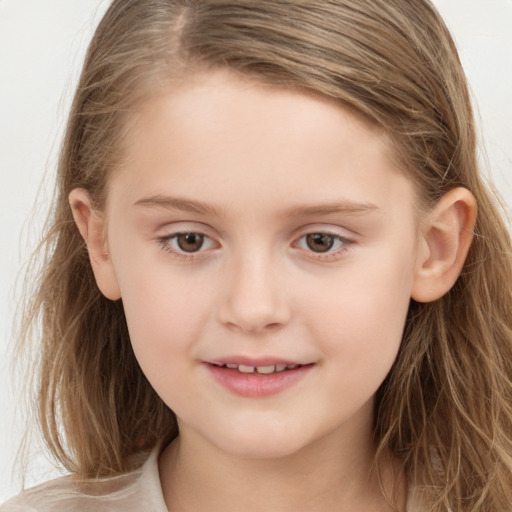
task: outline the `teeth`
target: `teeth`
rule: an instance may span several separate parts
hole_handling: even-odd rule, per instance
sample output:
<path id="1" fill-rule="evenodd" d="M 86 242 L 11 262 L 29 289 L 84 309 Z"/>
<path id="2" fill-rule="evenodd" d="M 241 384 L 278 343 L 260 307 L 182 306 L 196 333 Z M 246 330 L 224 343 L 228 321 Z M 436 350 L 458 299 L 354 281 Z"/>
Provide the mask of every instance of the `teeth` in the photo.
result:
<path id="1" fill-rule="evenodd" d="M 286 370 L 292 370 L 297 368 L 301 365 L 297 364 L 293 364 L 287 365 L 283 364 L 263 366 L 253 366 L 241 364 L 233 363 L 226 363 L 224 366 L 229 369 L 237 369 L 239 372 L 249 374 L 255 373 L 262 374 L 270 374 L 276 372 L 282 372 Z"/>
<path id="2" fill-rule="evenodd" d="M 238 371 L 242 372 L 243 373 L 254 373 L 255 369 L 255 367 L 253 366 L 248 366 L 241 364 L 239 365 L 238 366 Z"/>
<path id="3" fill-rule="evenodd" d="M 274 372 L 276 368 L 275 366 L 262 366 L 256 368 L 257 373 L 262 374 L 269 374 Z"/>

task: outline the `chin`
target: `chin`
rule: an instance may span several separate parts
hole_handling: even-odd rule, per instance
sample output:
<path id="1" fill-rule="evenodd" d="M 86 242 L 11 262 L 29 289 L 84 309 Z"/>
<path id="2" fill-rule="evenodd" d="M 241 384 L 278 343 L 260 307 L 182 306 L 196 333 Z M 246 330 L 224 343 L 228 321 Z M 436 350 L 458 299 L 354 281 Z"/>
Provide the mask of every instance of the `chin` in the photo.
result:
<path id="1" fill-rule="evenodd" d="M 226 429 L 221 432 L 208 432 L 207 436 L 217 449 L 227 454 L 238 458 L 253 459 L 282 459 L 298 453 L 310 444 L 310 440 L 306 439 L 304 432 L 298 433 L 291 432 L 289 428 L 265 426 L 261 428 L 254 424 L 251 428 L 240 430 Z"/>
<path id="2" fill-rule="evenodd" d="M 269 460 L 286 458 L 295 454 L 305 446 L 299 444 L 275 442 L 267 440 L 247 443 L 236 443 L 230 442 L 227 446 L 223 445 L 217 445 L 217 447 L 227 454 L 238 458 L 249 459 Z"/>

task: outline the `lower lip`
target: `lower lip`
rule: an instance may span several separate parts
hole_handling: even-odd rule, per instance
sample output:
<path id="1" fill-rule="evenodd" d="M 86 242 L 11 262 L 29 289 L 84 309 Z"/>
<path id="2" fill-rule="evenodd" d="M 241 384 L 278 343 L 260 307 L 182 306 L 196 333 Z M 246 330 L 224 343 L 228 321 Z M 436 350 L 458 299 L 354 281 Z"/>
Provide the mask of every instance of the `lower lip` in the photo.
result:
<path id="1" fill-rule="evenodd" d="M 252 398 L 259 398 L 268 397 L 279 393 L 293 386 L 306 376 L 310 372 L 314 365 L 306 365 L 290 370 L 286 370 L 269 374 L 247 373 L 242 373 L 235 369 L 230 369 L 206 363 L 206 365 L 216 381 L 229 391 L 240 396 Z"/>

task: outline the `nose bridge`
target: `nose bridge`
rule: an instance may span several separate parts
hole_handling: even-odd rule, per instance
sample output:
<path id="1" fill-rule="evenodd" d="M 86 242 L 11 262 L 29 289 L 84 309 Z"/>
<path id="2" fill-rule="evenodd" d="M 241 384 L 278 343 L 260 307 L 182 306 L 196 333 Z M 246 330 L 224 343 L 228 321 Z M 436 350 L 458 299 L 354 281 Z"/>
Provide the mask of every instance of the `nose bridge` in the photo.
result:
<path id="1" fill-rule="evenodd" d="M 235 327 L 245 332 L 255 332 L 285 324 L 289 318 L 289 306 L 287 302 L 283 282 L 281 263 L 279 256 L 271 251 L 254 247 L 252 249 L 247 248 L 234 255 L 227 271 L 229 275 L 220 312 L 220 321 L 231 327 Z"/>

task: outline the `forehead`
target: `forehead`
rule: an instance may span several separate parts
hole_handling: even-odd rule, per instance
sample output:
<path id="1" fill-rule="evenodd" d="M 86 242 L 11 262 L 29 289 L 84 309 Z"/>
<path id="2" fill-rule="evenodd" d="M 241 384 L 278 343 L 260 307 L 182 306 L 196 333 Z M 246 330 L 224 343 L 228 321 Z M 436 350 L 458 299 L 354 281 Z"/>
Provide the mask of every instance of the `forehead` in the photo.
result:
<path id="1" fill-rule="evenodd" d="M 380 172 L 380 187 L 390 185 L 390 176 L 402 174 L 394 160 L 390 142 L 381 128 L 349 109 L 327 98 L 311 93 L 257 82 L 223 70 L 195 74 L 148 99 L 130 118 L 124 150 L 124 163 L 112 178 L 112 183 L 130 183 L 137 192 L 155 195 L 178 187 L 183 193 L 208 197 L 215 191 L 261 194 L 265 186 L 267 194 L 284 197 L 292 194 L 316 196 L 320 199 L 333 187 L 360 188 L 364 185 L 369 191 L 377 186 L 375 173 Z"/>
<path id="2" fill-rule="evenodd" d="M 222 110 L 226 113 L 245 114 L 258 113 L 253 121 L 261 120 L 272 125 L 279 121 L 279 114 L 285 113 L 288 118 L 299 115 L 308 116 L 310 123 L 316 120 L 324 123 L 341 115 L 347 120 L 351 120 L 366 130 L 388 142 L 384 129 L 369 117 L 352 106 L 309 89 L 287 86 L 266 81 L 257 76 L 248 75 L 226 68 L 219 67 L 209 68 L 193 67 L 180 73 L 170 81 L 160 79 L 153 90 L 139 101 L 131 116 L 127 117 L 127 126 L 133 128 L 142 128 L 145 122 L 153 123 L 155 111 L 160 111 L 163 106 L 173 109 L 177 118 L 181 114 L 198 116 L 202 110 L 203 114 L 214 113 L 214 102 L 218 111 Z M 263 103 L 268 107 L 275 107 L 269 110 L 260 110 Z"/>

